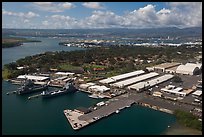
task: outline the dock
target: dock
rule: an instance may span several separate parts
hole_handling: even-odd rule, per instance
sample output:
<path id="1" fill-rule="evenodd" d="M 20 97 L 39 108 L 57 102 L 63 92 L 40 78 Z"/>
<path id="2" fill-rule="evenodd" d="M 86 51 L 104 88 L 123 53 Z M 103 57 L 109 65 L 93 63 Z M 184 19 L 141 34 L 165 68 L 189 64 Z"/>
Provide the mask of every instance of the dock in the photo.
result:
<path id="1" fill-rule="evenodd" d="M 72 110 L 66 109 L 68 110 L 64 110 L 64 113 L 68 121 L 74 130 L 77 130 L 82 128 L 100 119 L 108 116 L 115 113 L 117 114 L 119 111 L 120 110 L 130 107 L 136 101 L 126 98 L 121 98 L 117 100 L 111 102 L 106 105 L 102 106 L 99 108 L 91 112 L 86 114 L 82 114 L 78 112 Z"/>
<path id="2" fill-rule="evenodd" d="M 41 94 L 43 93 L 39 94 L 28 97 L 29 100 L 35 98 L 37 98 L 43 95 Z"/>

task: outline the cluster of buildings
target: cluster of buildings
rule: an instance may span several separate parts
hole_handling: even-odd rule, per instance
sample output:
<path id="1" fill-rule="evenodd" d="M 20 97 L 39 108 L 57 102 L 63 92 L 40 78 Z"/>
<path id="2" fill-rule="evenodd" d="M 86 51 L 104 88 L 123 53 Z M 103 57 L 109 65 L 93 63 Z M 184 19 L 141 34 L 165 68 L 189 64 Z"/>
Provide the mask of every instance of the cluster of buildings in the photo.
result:
<path id="1" fill-rule="evenodd" d="M 12 79 L 11 82 L 13 82 L 15 84 L 21 84 L 22 82 L 22 81 L 26 80 L 30 80 L 34 82 L 34 84 L 38 85 L 42 85 L 49 84 L 49 86 L 62 87 L 68 82 L 73 80 L 77 77 L 73 76 L 75 75 L 75 73 L 67 72 L 55 72 L 57 73 L 49 74 L 34 74 L 30 75 L 32 74 L 26 75 L 19 75 L 16 79 Z"/>
<path id="2" fill-rule="evenodd" d="M 202 70 L 202 64 L 200 63 L 187 63 L 184 65 L 180 63 L 173 62 L 171 63 L 164 63 L 151 67 L 149 67 L 145 68 L 149 71 L 161 72 L 166 73 L 176 74 L 189 75 L 194 75 L 199 74 Z"/>
<path id="3" fill-rule="evenodd" d="M 110 88 L 107 87 L 103 85 L 102 86 L 100 85 L 96 85 L 96 83 L 93 83 L 89 82 L 91 83 L 81 84 L 80 83 L 79 88 L 83 90 L 85 90 L 91 93 L 104 93 L 111 90 L 110 89 Z"/>
<path id="4" fill-rule="evenodd" d="M 116 91 L 122 91 L 122 90 L 129 91 L 137 92 L 150 91 L 153 96 L 162 97 L 167 99 L 176 100 L 181 100 L 190 95 L 194 98 L 194 101 L 200 101 L 200 97 L 202 96 L 202 84 L 197 84 L 197 86 L 193 88 L 193 87 L 190 88 L 184 87 L 181 85 L 177 85 L 171 84 L 173 79 L 175 75 L 184 75 L 191 76 L 195 75 L 200 74 L 200 73 L 202 69 L 202 64 L 200 63 L 187 63 L 184 65 L 180 63 L 174 62 L 170 63 L 164 63 L 151 67 L 149 67 L 145 68 L 149 71 L 139 70 L 135 71 L 115 76 L 100 80 L 95 83 L 86 83 L 79 85 L 80 89 L 82 89 L 90 93 L 95 93 L 104 94 L 110 93 L 111 95 L 116 93 Z M 186 78 L 189 79 L 190 77 Z M 201 82 L 199 83 L 202 83 L 202 79 Z"/>
<path id="5" fill-rule="evenodd" d="M 155 46 L 153 47 L 162 46 L 169 46 L 178 47 L 183 45 L 187 46 L 191 46 L 194 47 L 196 45 L 202 45 L 202 42 L 194 42 L 178 43 L 166 43 L 162 41 L 163 42 L 156 42 L 158 41 L 152 42 L 148 42 L 148 43 L 146 42 L 142 43 L 137 41 L 133 41 L 123 40 L 122 41 L 116 40 L 104 40 L 94 39 L 92 40 L 83 40 L 64 42 L 65 47 L 66 46 L 70 46 L 85 47 L 93 47 L 107 45 L 117 45 L 121 46 L 121 45 L 138 46 Z"/>

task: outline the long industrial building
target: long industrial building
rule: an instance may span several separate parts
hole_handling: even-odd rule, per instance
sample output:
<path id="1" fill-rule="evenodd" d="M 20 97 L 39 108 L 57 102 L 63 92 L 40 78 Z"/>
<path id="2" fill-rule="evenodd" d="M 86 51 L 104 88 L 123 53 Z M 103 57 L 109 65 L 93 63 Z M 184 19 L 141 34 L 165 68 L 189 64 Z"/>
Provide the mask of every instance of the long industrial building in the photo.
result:
<path id="1" fill-rule="evenodd" d="M 126 78 L 130 78 L 131 77 L 140 75 L 146 73 L 142 70 L 137 70 L 139 71 L 134 71 L 132 72 L 119 75 L 115 76 L 105 79 L 99 81 L 100 83 L 105 84 L 110 84 L 110 83 L 118 81 Z"/>
<path id="2" fill-rule="evenodd" d="M 135 77 L 125 80 L 121 81 L 111 84 L 109 85 L 116 87 L 122 88 L 126 86 L 128 86 L 132 84 L 134 84 L 138 82 L 140 82 L 144 80 L 158 76 L 159 74 L 155 72 L 151 72 L 151 73 L 146 74 Z"/>
<path id="3" fill-rule="evenodd" d="M 164 63 L 151 67 L 147 67 L 146 69 L 150 71 L 163 72 L 167 71 L 166 70 L 174 67 L 178 67 L 181 63 L 173 62 L 169 63 Z"/>
<path id="4" fill-rule="evenodd" d="M 128 89 L 139 91 L 143 90 L 145 88 L 149 88 L 159 84 L 166 81 L 171 79 L 172 77 L 173 79 L 173 75 L 169 74 L 165 74 L 165 75 L 155 78 L 145 82 L 141 82 L 130 86 L 128 86 Z"/>

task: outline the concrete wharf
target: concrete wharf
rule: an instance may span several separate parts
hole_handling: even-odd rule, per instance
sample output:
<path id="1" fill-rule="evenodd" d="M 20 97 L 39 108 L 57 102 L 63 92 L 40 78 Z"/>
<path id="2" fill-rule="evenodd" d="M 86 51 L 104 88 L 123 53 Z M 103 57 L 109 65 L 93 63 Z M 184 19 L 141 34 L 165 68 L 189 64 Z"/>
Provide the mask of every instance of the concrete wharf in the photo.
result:
<path id="1" fill-rule="evenodd" d="M 113 98 L 105 102 L 109 102 L 93 111 L 89 113 L 85 114 L 80 113 L 80 112 L 69 110 L 64 110 L 64 113 L 69 122 L 74 130 L 77 130 L 82 128 L 100 119 L 108 116 L 114 113 L 114 112 L 118 114 L 119 110 L 129 107 L 134 103 L 135 103 L 142 106 L 148 107 L 152 109 L 158 110 L 163 112 L 173 114 L 173 111 L 177 109 L 183 110 L 188 112 L 194 108 L 194 106 L 186 104 L 184 104 L 180 102 L 173 102 L 163 99 L 152 97 L 141 93 L 139 94 L 124 94 Z"/>
<path id="2" fill-rule="evenodd" d="M 101 107 L 91 112 L 86 114 L 82 114 L 78 112 L 71 110 L 64 110 L 64 113 L 67 119 L 71 125 L 74 130 L 76 130 L 86 126 L 100 119 L 108 116 L 114 113 L 117 113 L 117 111 L 121 110 L 127 107 L 129 107 L 137 100 L 141 99 L 141 97 L 136 97 L 138 98 L 132 99 L 128 98 L 128 96 L 119 96 L 112 101 Z"/>

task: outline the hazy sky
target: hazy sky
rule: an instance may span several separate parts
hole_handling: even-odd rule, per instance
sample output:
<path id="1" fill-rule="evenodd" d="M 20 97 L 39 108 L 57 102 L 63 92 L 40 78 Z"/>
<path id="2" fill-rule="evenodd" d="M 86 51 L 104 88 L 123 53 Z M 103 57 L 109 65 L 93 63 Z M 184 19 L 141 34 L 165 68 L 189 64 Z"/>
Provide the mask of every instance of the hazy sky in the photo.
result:
<path id="1" fill-rule="evenodd" d="M 59 29 L 82 28 L 146 28 L 169 27 L 178 27 L 182 28 L 187 27 L 202 26 L 202 2 L 139 2 L 2 2 L 2 22 L 3 28 L 26 28 L 49 29 Z"/>

